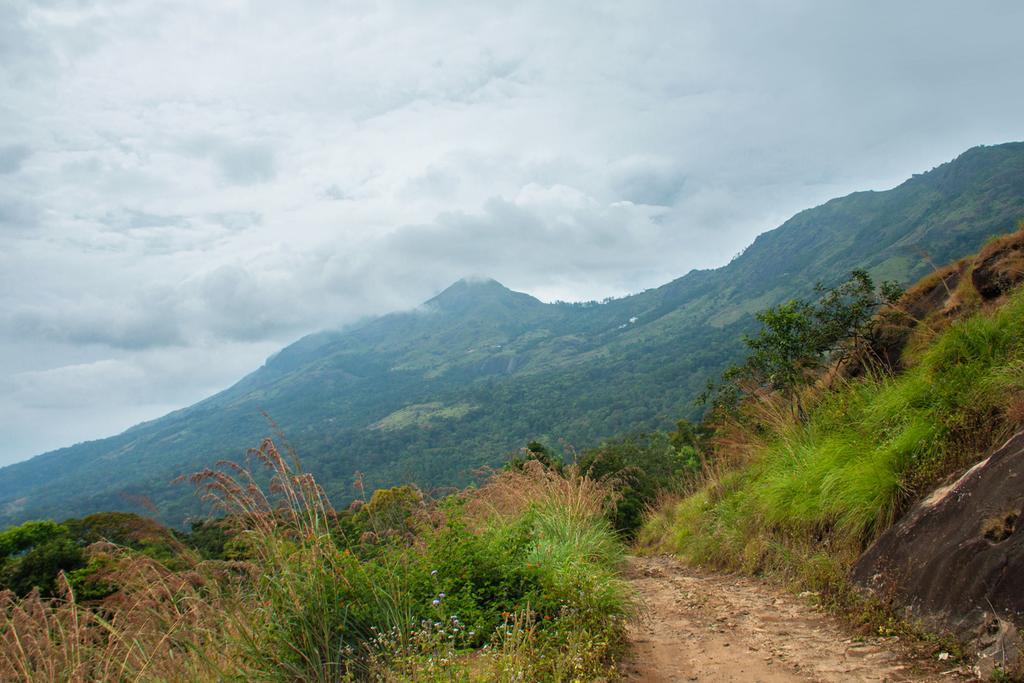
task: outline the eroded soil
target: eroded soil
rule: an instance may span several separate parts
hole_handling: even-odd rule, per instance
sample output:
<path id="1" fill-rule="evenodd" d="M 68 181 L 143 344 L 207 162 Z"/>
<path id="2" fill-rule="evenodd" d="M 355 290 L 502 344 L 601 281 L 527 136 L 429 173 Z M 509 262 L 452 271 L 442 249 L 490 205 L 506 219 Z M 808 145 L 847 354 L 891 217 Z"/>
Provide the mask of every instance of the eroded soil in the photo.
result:
<path id="1" fill-rule="evenodd" d="M 645 604 L 643 618 L 632 628 L 630 652 L 619 668 L 625 681 L 741 681 L 745 682 L 840 681 L 963 681 L 963 671 L 904 658 L 893 639 L 854 637 L 840 622 L 815 608 L 809 601 L 752 578 L 708 573 L 688 568 L 669 557 L 633 558 L 629 575 Z"/>

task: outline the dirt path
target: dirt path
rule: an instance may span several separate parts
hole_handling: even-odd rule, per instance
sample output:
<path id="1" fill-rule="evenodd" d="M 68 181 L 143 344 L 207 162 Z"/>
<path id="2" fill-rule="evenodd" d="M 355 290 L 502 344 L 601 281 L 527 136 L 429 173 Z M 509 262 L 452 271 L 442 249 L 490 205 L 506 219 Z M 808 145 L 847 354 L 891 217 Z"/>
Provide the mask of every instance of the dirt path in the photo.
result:
<path id="1" fill-rule="evenodd" d="M 854 639 L 839 622 L 810 606 L 806 601 L 756 580 L 737 576 L 708 574 L 690 569 L 667 557 L 632 559 L 630 577 L 645 602 L 645 617 L 632 629 L 630 654 L 619 668 L 625 681 L 716 681 L 771 682 L 812 681 L 963 681 L 959 672 L 928 671 L 899 657 L 883 639 Z"/>

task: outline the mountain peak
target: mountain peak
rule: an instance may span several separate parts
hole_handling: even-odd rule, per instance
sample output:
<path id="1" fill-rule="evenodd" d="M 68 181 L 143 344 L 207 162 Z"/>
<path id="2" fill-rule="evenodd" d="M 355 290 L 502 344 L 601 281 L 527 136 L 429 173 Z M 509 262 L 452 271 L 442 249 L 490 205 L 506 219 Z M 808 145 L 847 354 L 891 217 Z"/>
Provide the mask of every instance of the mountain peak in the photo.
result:
<path id="1" fill-rule="evenodd" d="M 472 302 L 492 301 L 527 295 L 514 292 L 492 278 L 466 277 L 456 281 L 426 303 L 446 306 L 450 304 L 458 304 Z"/>
<path id="2" fill-rule="evenodd" d="M 512 292 L 494 278 L 471 276 L 461 278 L 444 290 L 442 292 L 440 296 L 448 292 L 455 290 L 497 291 Z"/>
<path id="3" fill-rule="evenodd" d="M 533 305 L 542 305 L 540 301 L 529 295 L 511 290 L 494 279 L 477 277 L 467 277 L 458 280 L 427 302 L 426 306 L 439 308 L 446 311 L 463 312 L 470 309 L 499 306 L 506 307 L 515 307 Z"/>

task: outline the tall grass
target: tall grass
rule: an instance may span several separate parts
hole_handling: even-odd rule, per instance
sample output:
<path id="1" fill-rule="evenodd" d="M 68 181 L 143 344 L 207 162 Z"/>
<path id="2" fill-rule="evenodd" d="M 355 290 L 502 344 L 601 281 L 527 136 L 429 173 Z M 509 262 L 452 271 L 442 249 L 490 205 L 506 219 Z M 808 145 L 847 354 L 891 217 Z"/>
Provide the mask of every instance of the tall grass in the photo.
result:
<path id="1" fill-rule="evenodd" d="M 634 596 L 618 571 L 624 559 L 624 546 L 606 516 L 617 498 L 611 483 L 595 480 L 569 467 L 559 474 L 534 461 L 528 461 L 522 470 L 500 472 L 467 499 L 466 511 L 472 525 L 483 525 L 492 534 L 526 523 L 530 540 L 520 562 L 536 578 L 539 590 L 533 594 L 534 603 L 517 613 L 513 635 L 534 632 L 543 635 L 548 645 L 535 650 L 519 680 L 587 680 L 608 675 L 624 641 L 626 622 L 636 616 Z M 510 672 L 509 662 L 524 661 L 521 650 L 496 660 L 494 673 L 504 676 Z M 508 632 L 502 634 L 501 647 L 509 651 Z"/>
<path id="2" fill-rule="evenodd" d="M 92 555 L 103 553 L 114 563 L 106 579 L 120 589 L 102 608 L 78 603 L 67 580 L 61 580 L 65 595 L 56 599 L 42 599 L 36 591 L 21 599 L 8 591 L 0 594 L 0 681 L 58 681 L 221 680 L 239 675 L 240 668 L 230 644 L 237 635 L 235 627 L 241 606 L 232 588 L 244 568 L 199 566 L 188 572 L 170 572 L 158 562 L 114 548 L 93 547 Z"/>
<path id="3" fill-rule="evenodd" d="M 303 473 L 267 439 L 245 467 L 229 463 L 197 473 L 191 480 L 231 526 L 233 548 L 243 561 L 202 562 L 191 556 L 186 570 L 172 571 L 156 561 L 104 543 L 89 550 L 110 568 L 102 578 L 119 590 L 100 604 L 80 604 L 68 587 L 60 600 L 0 594 L 0 679 L 25 681 L 234 680 L 298 681 L 586 680 L 608 674 L 632 611 L 632 598 L 617 570 L 624 548 L 603 513 L 614 496 L 608 486 L 569 470 L 565 476 L 531 464 L 519 472 L 498 472 L 486 484 L 434 505 L 392 489 L 364 506 L 368 531 L 349 537 L 359 513 L 338 514 L 313 478 Z M 401 506 L 375 510 L 394 500 Z"/>
<path id="4" fill-rule="evenodd" d="M 1018 292 L 993 312 L 979 313 L 953 324 L 910 358 L 911 367 L 901 376 L 877 376 L 851 380 L 818 393 L 805 421 L 775 419 L 769 428 L 750 434 L 731 432 L 729 449 L 746 451 L 743 459 L 733 456 L 726 472 L 712 473 L 697 493 L 664 507 L 652 515 L 641 535 L 641 543 L 675 552 L 696 562 L 752 571 L 778 571 L 795 577 L 815 563 L 807 560 L 824 555 L 844 567 L 880 532 L 889 526 L 915 497 L 980 457 L 1022 423 L 1024 407 L 1024 291 Z"/>
<path id="5" fill-rule="evenodd" d="M 247 596 L 250 606 L 246 618 L 238 622 L 236 644 L 249 671 L 263 680 L 335 681 L 366 672 L 375 631 L 407 627 L 412 620 L 411 598 L 398 579 L 398 567 L 361 562 L 348 548 L 348 540 L 340 536 L 337 513 L 313 476 L 295 470 L 269 438 L 249 454 L 271 474 L 266 490 L 257 481 L 251 469 L 227 463 L 219 470 L 203 470 L 191 478 L 204 493 L 204 497 L 236 524 L 236 536 L 260 571 Z"/>

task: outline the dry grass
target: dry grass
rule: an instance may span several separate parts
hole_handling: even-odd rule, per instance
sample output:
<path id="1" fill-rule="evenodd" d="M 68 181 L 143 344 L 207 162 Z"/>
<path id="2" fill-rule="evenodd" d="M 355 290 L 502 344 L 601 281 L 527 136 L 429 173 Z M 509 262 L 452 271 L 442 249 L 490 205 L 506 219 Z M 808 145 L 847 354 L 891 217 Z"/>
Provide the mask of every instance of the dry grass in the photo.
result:
<path id="1" fill-rule="evenodd" d="M 614 506 L 618 495 L 611 481 L 599 480 L 580 473 L 575 465 L 566 467 L 562 473 L 552 471 L 536 460 L 527 460 L 521 470 L 507 470 L 493 473 L 482 487 L 469 493 L 466 508 L 469 519 L 484 522 L 494 517 L 514 517 L 522 514 L 531 507 L 551 507 L 564 513 L 572 520 L 584 520 L 600 517 Z"/>
<path id="2" fill-rule="evenodd" d="M 800 412 L 812 409 L 824 394 L 838 386 L 846 380 L 837 372 L 824 377 L 819 381 L 800 387 L 796 396 L 790 397 L 778 392 L 767 390 L 753 383 L 739 387 L 745 398 L 737 411 L 723 410 L 709 417 L 715 427 L 709 444 L 715 456 L 704 463 L 703 479 L 713 479 L 717 471 L 736 469 L 749 464 L 751 456 L 769 445 L 770 441 L 798 426 L 801 421 Z"/>
<path id="3" fill-rule="evenodd" d="M 190 568 L 174 572 L 155 560 L 109 544 L 93 544 L 88 553 L 105 568 L 97 577 L 118 590 L 99 604 L 79 603 L 66 577 L 59 576 L 65 592 L 60 599 L 43 599 L 37 592 L 21 598 L 10 592 L 0 593 L 0 680 L 49 681 L 223 680 L 228 677 L 245 679 L 267 617 L 265 591 L 259 590 L 261 576 L 285 574 L 293 566 L 297 547 L 308 566 L 332 567 L 327 557 L 338 555 L 330 539 L 330 526 L 337 517 L 324 493 L 311 476 L 294 471 L 269 438 L 249 453 L 252 461 L 269 469 L 269 486 L 264 490 L 250 469 L 225 462 L 220 470 L 207 469 L 191 477 L 206 499 L 228 516 L 252 557 L 252 562 L 199 562 L 193 555 Z M 297 582 L 275 582 L 276 587 L 296 586 Z M 290 596 L 295 605 L 301 596 L 296 592 Z"/>
<path id="4" fill-rule="evenodd" d="M 258 449 L 250 449 L 246 467 L 225 460 L 217 464 L 223 469 L 205 469 L 192 475 L 189 480 L 199 489 L 204 500 L 235 523 L 239 532 L 267 538 L 282 535 L 307 540 L 330 535 L 332 526 L 337 522 L 337 514 L 323 490 L 311 475 L 302 473 L 295 455 L 289 452 L 290 465 L 271 438 L 265 438 Z M 265 489 L 256 479 L 253 472 L 261 465 L 270 473 L 269 486 Z M 269 548 L 256 548 L 258 553 Z"/>
<path id="5" fill-rule="evenodd" d="M 235 669 L 232 649 L 228 646 L 234 634 L 231 614 L 239 612 L 240 604 L 226 587 L 232 585 L 224 570 L 202 565 L 188 572 L 171 572 L 156 561 L 107 546 L 92 548 L 93 553 L 103 553 L 116 564 L 106 578 L 118 586 L 118 592 L 100 606 L 79 604 L 62 574 L 64 596 L 58 599 L 43 599 L 36 591 L 22 599 L 8 591 L 0 594 L 0 681 L 59 681 L 220 680 Z"/>
<path id="6" fill-rule="evenodd" d="M 208 681 L 235 680 L 336 682 L 350 680 L 591 680 L 593 672 L 606 670 L 622 640 L 624 625 L 634 609 L 626 586 L 615 570 L 622 558 L 622 545 L 603 515 L 616 498 L 611 483 L 582 476 L 574 467 L 557 474 L 532 461 L 521 470 L 495 473 L 480 489 L 463 494 L 471 533 L 499 536 L 525 520 L 534 529 L 521 554 L 507 560 L 525 564 L 536 586 L 529 595 L 551 601 L 544 613 L 531 611 L 530 602 L 492 637 L 492 649 L 469 655 L 444 638 L 445 630 L 415 628 L 424 606 L 421 584 L 432 582 L 424 552 L 432 552 L 422 537 L 366 549 L 339 536 L 343 524 L 322 489 L 268 439 L 249 453 L 249 468 L 226 462 L 190 477 L 206 500 L 228 517 L 234 547 L 249 559 L 245 562 L 202 562 L 185 552 L 187 569 L 175 571 L 136 552 L 103 543 L 90 547 L 94 578 L 117 589 L 100 603 L 84 604 L 77 600 L 66 577 L 60 576 L 65 590 L 59 600 L 0 593 L 0 681 Z M 416 532 L 428 540 L 445 521 L 415 490 L 390 489 L 377 496 L 382 504 L 405 497 L 414 503 L 408 511 Z M 495 577 L 524 572 L 518 564 L 495 573 Z M 386 649 L 379 643 L 382 634 L 393 634 Z"/>
<path id="7" fill-rule="evenodd" d="M 933 309 L 935 297 L 946 298 L 952 296 L 953 291 L 967 272 L 971 262 L 971 258 L 964 258 L 937 269 L 906 290 L 898 303 L 899 307 L 912 317 L 917 318 Z M 946 297 L 941 297 L 939 289 Z"/>
<path id="8" fill-rule="evenodd" d="M 1001 251 L 1010 250 L 1020 250 L 1024 245 L 1024 219 L 1018 223 L 1018 227 L 1016 231 L 999 236 L 988 241 L 979 252 L 975 260 L 979 262 L 984 260 Z"/>

